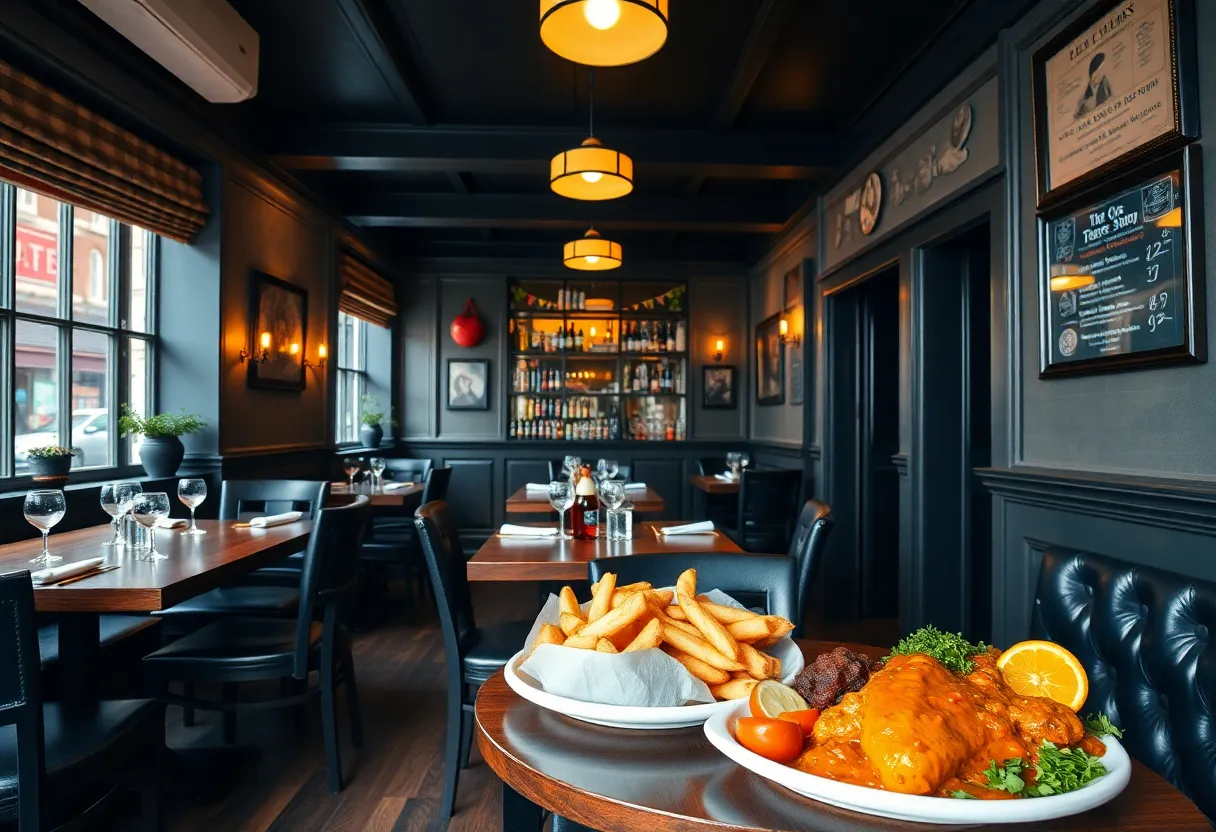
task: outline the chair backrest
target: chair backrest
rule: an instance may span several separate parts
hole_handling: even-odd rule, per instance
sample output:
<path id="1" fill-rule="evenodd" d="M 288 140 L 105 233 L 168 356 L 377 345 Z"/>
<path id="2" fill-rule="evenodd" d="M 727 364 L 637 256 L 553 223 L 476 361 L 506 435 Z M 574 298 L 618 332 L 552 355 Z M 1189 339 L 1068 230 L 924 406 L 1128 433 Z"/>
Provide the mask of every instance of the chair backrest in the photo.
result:
<path id="1" fill-rule="evenodd" d="M 808 609 L 811 586 L 817 573 L 827 539 L 834 522 L 829 505 L 809 499 L 804 505 L 795 528 L 788 554 L 798 562 L 798 580 L 797 613 L 795 636 L 801 636 L 802 624 Z"/>
<path id="2" fill-rule="evenodd" d="M 1216 583 L 1089 553 L 1065 549 L 1049 549 L 1044 553 L 1033 614 L 1033 637 L 1053 640 L 1073 652 L 1085 667 L 1089 678 L 1089 696 L 1081 713 L 1101 711 L 1126 732 L 1122 742 L 1130 753 L 1185 792 L 1208 817 L 1216 820 L 1216 730 Z"/>
<path id="3" fill-rule="evenodd" d="M 596 582 L 607 572 L 615 573 L 619 585 L 649 580 L 656 587 L 673 586 L 681 573 L 689 568 L 696 568 L 698 592 L 717 588 L 749 607 L 760 607 L 768 614 L 779 615 L 794 621 L 797 607 L 797 561 L 785 555 L 765 555 L 706 553 L 673 553 L 599 558 L 589 561 L 588 575 L 590 582 Z"/>
<path id="4" fill-rule="evenodd" d="M 629 482 L 631 475 L 631 465 L 618 465 L 618 472 L 614 479 Z"/>
<path id="5" fill-rule="evenodd" d="M 718 457 L 704 457 L 700 458 L 696 461 L 699 473 L 704 476 L 725 473 L 728 467 L 725 456 Z"/>
<path id="6" fill-rule="evenodd" d="M 295 480 L 225 480 L 221 487 L 219 520 L 237 520 L 241 514 L 255 513 L 269 515 L 293 511 L 302 511 L 313 519 L 320 508 L 326 504 L 329 492 L 329 483 L 325 481 Z"/>
<path id="7" fill-rule="evenodd" d="M 793 469 L 744 470 L 741 477 L 738 506 L 737 530 L 739 546 L 749 551 L 777 552 L 787 550 L 790 543 L 793 519 L 799 497 L 802 475 L 801 471 Z"/>
<path id="8" fill-rule="evenodd" d="M 40 830 L 40 794 L 45 772 L 40 659 L 32 584 L 29 571 L 0 574 L 0 726 L 15 726 L 17 735 L 18 802 L 19 830 Z"/>
<path id="9" fill-rule="evenodd" d="M 332 639 L 342 599 L 355 585 L 358 572 L 360 547 L 372 512 L 368 496 L 360 495 L 346 505 L 322 508 L 317 511 L 301 568 L 301 572 L 293 668 L 293 676 L 299 680 L 307 676 L 309 668 L 309 635 L 316 610 L 323 607 L 326 636 Z"/>
<path id="10" fill-rule="evenodd" d="M 406 482 L 425 482 L 426 478 L 432 467 L 432 460 L 420 458 L 386 458 L 386 470 L 393 473 L 392 480 Z"/>
<path id="11" fill-rule="evenodd" d="M 548 461 L 549 477 L 550 482 L 556 481 L 560 479 L 562 475 L 564 459 L 550 460 Z"/>
<path id="12" fill-rule="evenodd" d="M 428 472 L 422 496 L 422 504 L 446 500 L 449 485 L 452 473 L 452 467 L 446 467 L 433 468 Z"/>
<path id="13" fill-rule="evenodd" d="M 467 576 L 467 568 L 458 528 L 453 520 L 449 504 L 445 500 L 423 504 L 415 513 L 415 523 L 430 575 L 440 617 L 446 652 L 449 657 L 462 657 L 468 636 L 476 628 Z"/>

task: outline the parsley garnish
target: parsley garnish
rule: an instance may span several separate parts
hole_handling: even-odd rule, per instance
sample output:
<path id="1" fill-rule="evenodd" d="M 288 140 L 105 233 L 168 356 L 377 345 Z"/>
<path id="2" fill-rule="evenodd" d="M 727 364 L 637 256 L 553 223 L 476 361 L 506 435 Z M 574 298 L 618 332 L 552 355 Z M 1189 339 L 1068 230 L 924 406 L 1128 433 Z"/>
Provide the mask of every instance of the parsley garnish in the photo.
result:
<path id="1" fill-rule="evenodd" d="M 1030 797 L 1042 797 L 1074 791 L 1083 787 L 1095 779 L 1106 774 L 1107 770 L 1100 760 L 1078 748 L 1058 748 L 1055 744 L 1045 740 L 1040 747 L 1035 784 L 1026 790 L 1026 795 Z"/>
<path id="2" fill-rule="evenodd" d="M 956 673 L 964 674 L 969 673 L 974 669 L 974 662 L 969 657 L 987 652 L 988 648 L 983 642 L 973 644 L 967 641 L 959 634 L 944 633 L 929 625 L 920 629 L 903 639 L 893 648 L 891 656 L 923 653 L 935 659 L 948 669 Z"/>
<path id="3" fill-rule="evenodd" d="M 951 797 L 957 799 L 969 799 L 973 800 L 978 799 L 976 796 L 963 790 L 956 790 L 951 793 Z"/>
<path id="4" fill-rule="evenodd" d="M 995 760 L 991 761 L 989 767 L 983 772 L 987 780 L 987 785 L 989 789 L 1006 791 L 1013 794 L 1020 794 L 1026 786 L 1025 782 L 1021 775 L 1024 763 L 1021 758 L 1006 759 L 1003 766 L 999 766 Z"/>
<path id="5" fill-rule="evenodd" d="M 1096 736 L 1112 735 L 1120 739 L 1123 739 L 1123 731 L 1112 723 L 1105 713 L 1100 712 L 1087 715 L 1084 721 L 1088 732 Z"/>

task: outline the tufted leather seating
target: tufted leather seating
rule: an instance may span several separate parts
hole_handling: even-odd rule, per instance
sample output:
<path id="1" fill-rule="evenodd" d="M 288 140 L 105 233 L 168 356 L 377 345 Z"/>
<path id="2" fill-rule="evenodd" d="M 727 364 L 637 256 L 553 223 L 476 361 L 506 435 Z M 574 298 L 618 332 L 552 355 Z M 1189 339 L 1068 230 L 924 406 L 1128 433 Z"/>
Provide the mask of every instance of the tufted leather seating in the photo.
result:
<path id="1" fill-rule="evenodd" d="M 1087 670 L 1091 687 L 1083 714 L 1101 710 L 1125 731 L 1124 745 L 1131 754 L 1185 792 L 1210 819 L 1216 819 L 1216 619 L 1216 583 L 1065 548 L 1046 550 L 1037 586 L 1033 623 L 1035 638 L 1046 638 L 1065 646 L 1078 657 Z"/>

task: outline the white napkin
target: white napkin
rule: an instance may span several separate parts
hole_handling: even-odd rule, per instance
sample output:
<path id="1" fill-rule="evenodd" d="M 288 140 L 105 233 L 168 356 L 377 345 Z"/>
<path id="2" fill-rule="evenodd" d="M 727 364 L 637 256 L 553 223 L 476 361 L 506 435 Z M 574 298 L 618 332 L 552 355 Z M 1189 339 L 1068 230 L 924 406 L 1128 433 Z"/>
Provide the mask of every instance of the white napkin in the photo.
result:
<path id="1" fill-rule="evenodd" d="M 532 537 L 543 538 L 554 537 L 559 533 L 557 527 L 538 527 L 509 524 L 503 524 L 498 533 L 503 536 L 516 537 Z"/>
<path id="2" fill-rule="evenodd" d="M 292 523 L 299 520 L 303 517 L 303 513 L 298 511 L 291 511 L 275 515 L 254 517 L 249 522 L 249 526 L 257 528 L 262 528 L 275 526 Z"/>
<path id="3" fill-rule="evenodd" d="M 549 488 L 549 484 L 530 483 L 526 483 L 525 490 L 530 493 L 534 492 L 548 494 Z"/>
<path id="4" fill-rule="evenodd" d="M 411 487 L 415 484 L 412 482 L 402 482 L 390 481 L 384 483 L 382 487 L 385 491 Z"/>
<path id="5" fill-rule="evenodd" d="M 101 567 L 104 562 L 105 557 L 99 557 L 43 569 L 31 573 L 31 578 L 34 585 L 39 586 L 51 585 L 67 579 L 91 572 Z"/>
<path id="6" fill-rule="evenodd" d="M 624 487 L 626 491 L 645 490 L 647 487 L 645 483 L 635 482 L 630 482 L 632 483 L 627 483 Z"/>
<path id="7" fill-rule="evenodd" d="M 733 482 L 737 479 L 731 474 L 727 473 L 722 473 L 720 474 L 715 474 L 714 477 L 716 479 L 727 482 Z"/>
<path id="8" fill-rule="evenodd" d="M 350 484 L 348 481 L 336 481 L 330 483 L 332 488 L 348 488 Z"/>
<path id="9" fill-rule="evenodd" d="M 664 527 L 660 529 L 660 533 L 664 535 L 676 535 L 714 532 L 714 523 L 710 520 L 709 520 L 674 526 Z"/>
<path id="10" fill-rule="evenodd" d="M 189 521 L 182 518 L 176 519 L 168 517 L 162 517 L 157 519 L 156 523 L 154 524 L 155 528 L 166 529 L 170 529 L 184 527 L 188 526 Z"/>

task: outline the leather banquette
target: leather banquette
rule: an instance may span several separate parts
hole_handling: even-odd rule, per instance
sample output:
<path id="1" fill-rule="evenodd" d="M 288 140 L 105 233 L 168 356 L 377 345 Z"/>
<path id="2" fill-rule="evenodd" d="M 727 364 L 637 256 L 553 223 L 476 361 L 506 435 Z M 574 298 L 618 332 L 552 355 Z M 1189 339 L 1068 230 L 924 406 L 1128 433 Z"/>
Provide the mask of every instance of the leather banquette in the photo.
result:
<path id="1" fill-rule="evenodd" d="M 1210 819 L 1216 819 L 1216 629 L 1216 583 L 1076 550 L 1050 549 L 1045 552 L 1037 588 L 1033 621 L 1034 637 L 1053 640 L 1072 651 L 1086 668 L 1091 689 L 1082 715 L 1101 710 L 1126 732 L 1123 743 L 1131 754 L 1185 792 Z"/>

